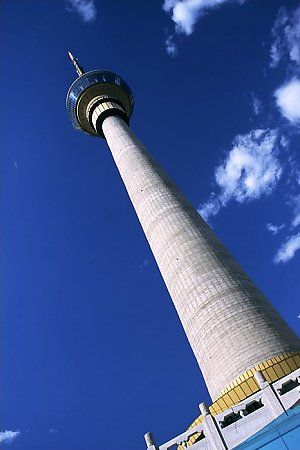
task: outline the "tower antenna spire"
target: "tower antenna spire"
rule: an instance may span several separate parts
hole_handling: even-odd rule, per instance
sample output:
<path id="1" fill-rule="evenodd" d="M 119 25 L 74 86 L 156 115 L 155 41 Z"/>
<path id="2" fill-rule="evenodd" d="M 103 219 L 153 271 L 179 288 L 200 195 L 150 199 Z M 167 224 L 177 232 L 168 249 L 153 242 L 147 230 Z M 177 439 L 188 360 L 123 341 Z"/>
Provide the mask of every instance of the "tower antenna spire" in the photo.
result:
<path id="1" fill-rule="evenodd" d="M 78 59 L 74 57 L 74 55 L 69 51 L 68 50 L 68 55 L 74 66 L 77 73 L 79 77 L 83 75 L 85 72 L 83 68 L 83 67 L 78 64 Z"/>

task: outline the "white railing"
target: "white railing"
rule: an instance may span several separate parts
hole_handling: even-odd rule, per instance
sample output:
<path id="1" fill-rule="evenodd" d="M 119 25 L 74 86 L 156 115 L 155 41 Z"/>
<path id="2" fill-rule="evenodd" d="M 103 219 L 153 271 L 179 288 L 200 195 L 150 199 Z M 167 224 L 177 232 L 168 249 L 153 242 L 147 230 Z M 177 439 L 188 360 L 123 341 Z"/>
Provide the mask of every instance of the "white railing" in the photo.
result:
<path id="1" fill-rule="evenodd" d="M 201 404 L 201 411 L 204 415 L 204 421 L 200 425 L 188 430 L 165 443 L 159 446 L 148 443 L 148 450 L 174 450 L 180 445 L 191 450 L 222 450 L 231 449 L 243 442 L 270 423 L 277 417 L 300 401 L 300 369 L 298 369 L 288 375 L 270 385 L 263 379 L 262 374 L 256 374 L 256 378 L 259 384 L 261 389 L 256 393 L 229 409 L 213 417 L 209 413 L 208 408 L 203 404 Z M 187 444 L 188 439 L 196 433 L 200 433 L 202 437 L 192 445 Z"/>

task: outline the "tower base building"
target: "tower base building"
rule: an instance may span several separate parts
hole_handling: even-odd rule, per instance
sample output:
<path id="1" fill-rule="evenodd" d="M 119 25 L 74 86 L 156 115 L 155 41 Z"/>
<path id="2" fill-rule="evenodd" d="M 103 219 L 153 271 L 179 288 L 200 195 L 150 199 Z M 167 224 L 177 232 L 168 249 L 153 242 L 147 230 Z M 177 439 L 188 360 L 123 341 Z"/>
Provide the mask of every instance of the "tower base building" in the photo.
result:
<path id="1" fill-rule="evenodd" d="M 189 430 L 160 446 L 154 444 L 151 434 L 145 435 L 147 447 L 152 450 L 162 450 L 192 448 L 198 450 L 245 448 L 254 449 L 263 448 L 262 440 L 273 449 L 300 449 L 300 437 L 298 447 L 293 447 L 293 438 L 300 415 L 297 405 L 299 401 L 300 351 L 299 339 L 265 297 L 244 272 L 237 262 L 138 139 L 129 127 L 129 121 L 133 108 L 133 96 L 127 84 L 117 75 L 110 72 L 98 70 L 85 73 L 74 57 L 70 55 L 79 76 L 70 87 L 67 97 L 67 109 L 74 128 L 105 139 L 145 234 L 202 373 L 212 400 L 211 406 L 200 404 L 200 416 L 194 421 Z"/>
<path id="2" fill-rule="evenodd" d="M 157 446 L 150 432 L 145 435 L 147 450 L 183 450 L 187 448 L 191 450 L 229 450 L 233 449 L 240 450 L 300 450 L 300 368 L 273 383 L 267 382 L 260 371 L 256 373 L 255 377 L 259 385 L 259 390 L 241 402 L 219 414 L 212 414 L 211 409 L 204 402 L 199 405 L 201 414 L 186 431 L 163 444 Z"/>

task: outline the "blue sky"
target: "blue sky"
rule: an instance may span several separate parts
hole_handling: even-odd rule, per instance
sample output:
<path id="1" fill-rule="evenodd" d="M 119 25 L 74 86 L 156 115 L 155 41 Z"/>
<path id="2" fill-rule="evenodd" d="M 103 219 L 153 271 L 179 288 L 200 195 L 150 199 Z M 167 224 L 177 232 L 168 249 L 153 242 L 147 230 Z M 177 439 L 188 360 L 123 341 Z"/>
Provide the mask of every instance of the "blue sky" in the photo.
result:
<path id="1" fill-rule="evenodd" d="M 160 443 L 183 431 L 198 414 L 198 404 L 209 399 L 199 370 L 105 142 L 75 131 L 71 128 L 65 109 L 65 93 L 76 75 L 66 56 L 67 49 L 75 53 L 86 70 L 101 68 L 117 72 L 128 82 L 135 96 L 135 109 L 131 122 L 132 128 L 207 220 L 249 274 L 293 328 L 299 333 L 300 190 L 299 132 L 300 124 L 300 9 L 297 1 L 155 0 L 150 1 L 68 0 L 4 0 L 1 5 L 2 53 L 2 101 L 1 118 L 2 148 L 3 322 L 2 445 L 14 450 L 84 450 L 129 448 L 133 450 L 144 448 L 143 434 L 150 430 Z"/>

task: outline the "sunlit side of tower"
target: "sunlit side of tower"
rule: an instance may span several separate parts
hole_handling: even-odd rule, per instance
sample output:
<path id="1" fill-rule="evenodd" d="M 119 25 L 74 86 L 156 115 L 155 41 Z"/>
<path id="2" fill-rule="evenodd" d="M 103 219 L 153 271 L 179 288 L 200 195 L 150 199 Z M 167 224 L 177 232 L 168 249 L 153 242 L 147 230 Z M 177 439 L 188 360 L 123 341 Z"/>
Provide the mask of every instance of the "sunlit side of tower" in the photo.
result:
<path id="1" fill-rule="evenodd" d="M 72 84 L 67 95 L 67 109 L 74 128 L 105 138 L 141 224 L 203 375 L 212 399 L 212 405 L 208 408 L 202 404 L 201 416 L 192 424 L 196 433 L 183 435 L 180 441 L 176 440 L 174 444 L 192 445 L 198 448 L 233 448 L 230 439 L 223 434 L 221 423 L 226 424 L 227 410 L 234 408 L 268 388 L 274 391 L 273 385 L 296 373 L 300 366 L 299 339 L 254 284 L 200 216 L 128 127 L 133 108 L 133 96 L 128 86 L 122 78 L 108 71 L 96 70 L 85 73 L 73 56 L 69 54 L 79 76 Z M 286 410 L 284 406 L 278 399 L 280 407 L 267 422 L 262 421 L 251 431 L 239 434 L 238 445 Z M 150 436 L 147 434 L 147 446 L 155 448 Z M 268 403 L 272 405 L 270 394 Z"/>

